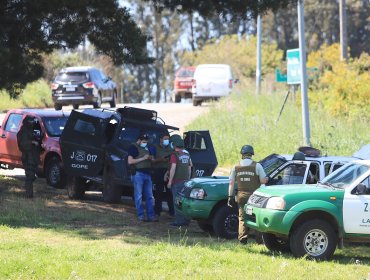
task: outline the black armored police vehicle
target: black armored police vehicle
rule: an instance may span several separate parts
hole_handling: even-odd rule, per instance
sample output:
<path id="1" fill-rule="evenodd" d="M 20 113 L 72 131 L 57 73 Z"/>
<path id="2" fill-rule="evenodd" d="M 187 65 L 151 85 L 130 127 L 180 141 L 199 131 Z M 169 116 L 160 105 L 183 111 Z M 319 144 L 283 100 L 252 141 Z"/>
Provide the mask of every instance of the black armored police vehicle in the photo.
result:
<path id="1" fill-rule="evenodd" d="M 73 110 L 67 122 L 60 139 L 63 164 L 67 175 L 67 189 L 69 197 L 73 199 L 83 199 L 86 190 L 99 188 L 102 192 L 104 201 L 113 203 L 119 202 L 123 194 L 127 195 L 132 194 L 132 187 L 131 176 L 134 172 L 128 164 L 128 151 L 131 144 L 136 142 L 138 137 L 143 133 L 149 135 L 149 145 L 158 144 L 160 136 L 164 133 L 171 133 L 179 129 L 168 125 L 158 116 L 156 111 L 142 109 L 130 107 L 124 107 L 116 110 L 100 109 L 86 109 L 81 112 Z M 193 177 L 211 176 L 217 165 L 217 160 L 209 131 L 189 131 L 184 134 L 185 149 L 190 153 L 194 165 L 193 172 Z"/>

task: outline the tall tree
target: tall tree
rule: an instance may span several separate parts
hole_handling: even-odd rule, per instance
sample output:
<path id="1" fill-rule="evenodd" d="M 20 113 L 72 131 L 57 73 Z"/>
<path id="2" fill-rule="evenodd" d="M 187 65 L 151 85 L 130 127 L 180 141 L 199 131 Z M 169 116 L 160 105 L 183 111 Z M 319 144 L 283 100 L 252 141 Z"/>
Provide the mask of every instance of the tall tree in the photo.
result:
<path id="1" fill-rule="evenodd" d="M 130 63 L 146 63 L 151 61 L 145 54 L 144 49 L 147 39 L 132 19 L 128 10 L 118 6 L 117 0 L 77 0 L 40 0 L 36 1 L 30 0 L 2 0 L 0 4 L 0 73 L 0 87 L 9 90 L 15 97 L 25 84 L 39 78 L 43 74 L 42 58 L 41 53 L 51 53 L 54 49 L 67 48 L 74 48 L 78 45 L 87 37 L 90 42 L 94 44 L 98 53 L 110 56 L 115 64 Z"/>

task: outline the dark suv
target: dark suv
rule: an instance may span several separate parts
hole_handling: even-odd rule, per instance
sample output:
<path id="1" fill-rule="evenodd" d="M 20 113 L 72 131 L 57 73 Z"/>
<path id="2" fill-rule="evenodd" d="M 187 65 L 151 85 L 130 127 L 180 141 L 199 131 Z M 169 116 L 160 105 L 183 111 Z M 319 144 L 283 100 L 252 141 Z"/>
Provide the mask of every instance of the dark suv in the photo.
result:
<path id="1" fill-rule="evenodd" d="M 103 102 L 109 102 L 111 107 L 116 107 L 117 87 L 115 83 L 101 71 L 99 69 L 91 67 L 80 67 L 69 67 L 65 68 L 60 71 L 51 85 L 53 102 L 56 110 L 61 110 L 62 106 L 72 104 L 74 109 L 78 109 L 79 105 L 92 104 L 96 108 L 100 108 Z"/>
<path id="2" fill-rule="evenodd" d="M 168 126 L 157 116 L 157 112 L 138 108 L 124 107 L 115 111 L 103 109 L 86 109 L 82 112 L 73 110 L 70 116 L 60 139 L 63 163 L 68 176 L 67 189 L 69 197 L 75 199 L 82 199 L 86 190 L 98 187 L 103 193 L 103 199 L 107 202 L 119 202 L 122 194 L 131 195 L 132 191 L 131 172 L 127 161 L 128 157 L 128 150 L 131 144 L 135 142 L 141 133 L 149 134 L 149 145 L 159 144 L 160 135 L 177 130 L 176 127 Z M 185 149 L 190 153 L 194 168 L 193 173 L 195 177 L 210 176 L 213 172 L 217 165 L 217 161 L 209 131 L 189 131 L 184 134 Z"/>

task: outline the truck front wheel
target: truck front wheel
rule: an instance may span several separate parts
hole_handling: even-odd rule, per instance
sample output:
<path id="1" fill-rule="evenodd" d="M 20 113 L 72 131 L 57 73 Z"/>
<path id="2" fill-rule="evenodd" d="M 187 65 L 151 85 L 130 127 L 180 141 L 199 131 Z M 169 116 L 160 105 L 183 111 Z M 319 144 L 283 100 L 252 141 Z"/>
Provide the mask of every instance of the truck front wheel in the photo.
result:
<path id="1" fill-rule="evenodd" d="M 85 192 L 87 188 L 87 183 L 86 179 L 80 177 L 74 176 L 72 176 L 67 179 L 67 185 L 66 185 L 68 196 L 71 199 L 83 199 Z"/>
<path id="2" fill-rule="evenodd" d="M 60 158 L 56 157 L 52 157 L 46 162 L 45 167 L 45 175 L 48 186 L 49 185 L 56 188 L 64 188 L 66 184 L 66 178 L 62 165 Z"/>
<path id="3" fill-rule="evenodd" d="M 232 208 L 225 204 L 220 207 L 216 212 L 214 216 L 212 224 L 213 228 L 214 231 L 216 235 L 222 238 L 229 239 L 233 239 L 237 237 L 238 233 L 238 226 L 239 222 L 238 217 L 238 210 L 236 206 Z"/>
<path id="4" fill-rule="evenodd" d="M 208 222 L 204 220 L 198 220 L 197 223 L 199 227 L 199 228 L 208 233 L 213 233 L 213 229 L 212 225 Z"/>
<path id="5" fill-rule="evenodd" d="M 336 248 L 337 240 L 337 235 L 334 230 L 332 226 L 327 222 L 322 220 L 317 219 L 313 219 L 305 222 L 300 225 L 292 232 L 290 240 L 290 247 L 293 255 L 297 257 L 301 257 L 307 255 L 308 257 L 320 260 L 330 259 L 334 253 Z"/>
<path id="6" fill-rule="evenodd" d="M 290 251 L 289 242 L 281 239 L 277 237 L 273 234 L 266 233 L 262 233 L 262 238 L 263 242 L 267 248 L 271 251 L 285 252 L 289 252 Z"/>

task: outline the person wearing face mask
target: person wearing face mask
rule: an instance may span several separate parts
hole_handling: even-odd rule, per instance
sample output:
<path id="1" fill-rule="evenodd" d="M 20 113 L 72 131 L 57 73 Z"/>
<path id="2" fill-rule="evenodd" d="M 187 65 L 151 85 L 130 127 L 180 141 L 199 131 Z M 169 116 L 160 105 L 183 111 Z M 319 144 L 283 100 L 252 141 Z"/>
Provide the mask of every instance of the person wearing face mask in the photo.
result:
<path id="1" fill-rule="evenodd" d="M 170 142 L 168 133 L 163 133 L 160 138 L 160 143 L 154 146 L 153 153 L 155 158 L 152 162 L 153 173 L 152 178 L 154 189 L 155 206 L 154 207 L 155 214 L 159 217 L 162 211 L 162 202 L 164 199 L 167 203 L 169 211 L 169 215 L 172 216 L 174 215 L 174 210 L 173 199 L 171 191 L 167 187 L 167 185 L 164 179 L 169 163 L 169 158 L 173 151 L 170 146 Z"/>
<path id="2" fill-rule="evenodd" d="M 152 190 L 151 169 L 151 165 L 153 157 L 150 153 L 148 145 L 148 134 L 141 134 L 138 139 L 137 142 L 130 146 L 128 153 L 128 165 L 134 165 L 136 171 L 132 178 L 133 183 L 134 187 L 134 197 L 138 220 L 141 221 L 159 221 L 155 216 L 153 205 L 153 194 Z M 143 200 L 143 194 L 145 199 L 146 217 L 145 219 Z"/>

